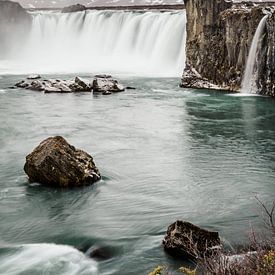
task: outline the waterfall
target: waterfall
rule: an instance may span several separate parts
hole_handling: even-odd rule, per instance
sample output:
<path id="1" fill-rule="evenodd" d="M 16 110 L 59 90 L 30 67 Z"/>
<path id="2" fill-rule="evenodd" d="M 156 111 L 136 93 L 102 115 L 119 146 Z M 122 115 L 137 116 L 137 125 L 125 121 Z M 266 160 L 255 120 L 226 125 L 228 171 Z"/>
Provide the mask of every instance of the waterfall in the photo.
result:
<path id="1" fill-rule="evenodd" d="M 134 11 L 89 11 L 66 14 L 47 11 L 49 12 L 32 12 L 33 22 L 26 44 L 21 46 L 20 50 L 12 53 L 7 60 L 0 65 L 0 72 L 22 73 L 106 73 L 127 74 L 145 76 L 180 76 L 184 67 L 185 57 L 186 18 L 184 11 L 169 11 L 165 12 L 155 11 L 138 12 Z"/>
<path id="2" fill-rule="evenodd" d="M 262 35 L 263 34 L 266 23 L 266 21 L 269 15 L 265 15 L 261 20 L 258 26 L 255 34 L 253 38 L 249 53 L 248 59 L 246 65 L 245 73 L 242 85 L 241 93 L 247 93 L 245 94 L 251 93 L 255 93 L 257 92 L 256 83 L 256 73 L 257 57 L 260 44 Z"/>

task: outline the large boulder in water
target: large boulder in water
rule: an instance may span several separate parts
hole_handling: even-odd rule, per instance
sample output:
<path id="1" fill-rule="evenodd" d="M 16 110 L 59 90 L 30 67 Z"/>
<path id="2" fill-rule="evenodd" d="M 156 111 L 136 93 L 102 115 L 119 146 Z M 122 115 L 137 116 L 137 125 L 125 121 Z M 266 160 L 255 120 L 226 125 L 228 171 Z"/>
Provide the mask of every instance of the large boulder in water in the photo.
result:
<path id="1" fill-rule="evenodd" d="M 24 169 L 31 182 L 38 182 L 46 185 L 63 187 L 80 186 L 92 184 L 101 178 L 100 174 L 93 160 L 92 156 L 85 152 L 76 148 L 68 143 L 64 138 L 60 136 L 48 138 L 39 144 L 33 151 L 33 152 L 26 157 L 26 161 Z"/>
<path id="2" fill-rule="evenodd" d="M 181 257 L 189 259 L 196 259 L 200 255 L 211 255 L 215 252 L 221 248 L 221 244 L 218 232 L 213 232 L 202 229 L 188 222 L 181 221 L 177 221 L 169 226 L 165 237 L 163 241 L 164 248 L 166 252 L 175 257 Z"/>

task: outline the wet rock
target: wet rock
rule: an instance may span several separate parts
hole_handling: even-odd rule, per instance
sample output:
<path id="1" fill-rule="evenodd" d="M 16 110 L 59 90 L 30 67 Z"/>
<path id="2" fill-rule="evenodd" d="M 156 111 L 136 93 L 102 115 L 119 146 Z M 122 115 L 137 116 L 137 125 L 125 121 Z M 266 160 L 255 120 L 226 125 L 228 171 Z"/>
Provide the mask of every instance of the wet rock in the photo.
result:
<path id="1" fill-rule="evenodd" d="M 31 182 L 39 182 L 39 183 L 51 186 L 66 187 L 80 186 L 92 184 L 101 178 L 100 174 L 93 160 L 92 156 L 85 152 L 76 148 L 68 143 L 62 136 L 57 136 L 48 138 L 40 143 L 33 151 L 33 152 L 26 157 L 26 162 L 24 168 L 24 170 L 28 176 Z"/>
<path id="2" fill-rule="evenodd" d="M 28 83 L 23 80 L 15 84 L 16 87 L 22 88 L 26 88 L 30 85 Z"/>
<path id="3" fill-rule="evenodd" d="M 95 245 L 88 249 L 88 250 L 85 254 L 89 257 L 97 260 L 101 260 L 102 261 L 107 260 L 113 257 L 113 254 L 110 248 L 101 246 L 97 246 Z"/>
<path id="4" fill-rule="evenodd" d="M 32 76 L 27 78 L 27 80 L 23 80 L 15 84 L 15 86 L 21 88 L 25 88 L 36 91 L 43 91 L 46 93 L 61 93 L 82 92 L 91 92 L 91 86 L 89 81 L 79 77 L 77 77 L 73 80 L 47 79 L 40 80 L 35 78 L 40 78 L 41 78 L 41 76 L 35 75 Z M 33 80 L 34 78 L 37 80 Z"/>
<path id="5" fill-rule="evenodd" d="M 169 226 L 165 237 L 163 241 L 164 248 L 166 252 L 175 257 L 182 257 L 188 259 L 196 259 L 200 255 L 210 255 L 221 248 L 221 244 L 218 232 L 211 232 L 200 228 L 188 222 L 181 221 L 177 221 Z"/>
<path id="6" fill-rule="evenodd" d="M 111 95 L 113 93 L 109 91 L 105 91 L 101 94 L 106 95 Z"/>
<path id="7" fill-rule="evenodd" d="M 103 74 L 99 74 L 94 76 L 96 77 L 94 78 L 112 78 L 112 76 L 111 75 Z"/>
<path id="8" fill-rule="evenodd" d="M 42 82 L 38 80 L 34 80 L 34 82 L 33 80 L 27 88 L 31 90 L 38 91 L 44 91 L 45 87 L 43 83 Z"/>
<path id="9" fill-rule="evenodd" d="M 41 79 L 41 76 L 38 74 L 34 74 L 30 75 L 26 78 L 29 80 L 34 80 Z"/>
<path id="10" fill-rule="evenodd" d="M 131 86 L 128 86 L 124 89 L 129 90 L 136 90 L 136 88 Z"/>
<path id="11" fill-rule="evenodd" d="M 188 64 L 186 64 L 186 67 L 182 76 L 182 80 L 180 86 L 180 87 L 185 88 L 204 89 L 210 89 L 219 90 L 222 88 L 221 87 L 210 82 L 205 78 L 204 78 L 193 68 Z"/>
<path id="12" fill-rule="evenodd" d="M 64 8 L 62 9 L 62 13 L 70 13 L 74 12 L 85 11 L 86 9 L 86 7 L 85 6 L 80 4 L 75 4 L 77 5 L 72 5 Z"/>
<path id="13" fill-rule="evenodd" d="M 75 79 L 75 83 L 79 85 L 81 88 L 82 86 L 83 91 L 91 91 L 91 86 L 89 81 L 83 78 L 77 77 Z"/>
<path id="14" fill-rule="evenodd" d="M 98 93 L 106 93 L 107 91 L 112 93 L 121 92 L 125 90 L 126 89 L 122 86 L 124 85 L 119 84 L 118 81 L 108 76 L 102 75 L 104 76 L 97 76 L 93 81 L 93 92 Z"/>

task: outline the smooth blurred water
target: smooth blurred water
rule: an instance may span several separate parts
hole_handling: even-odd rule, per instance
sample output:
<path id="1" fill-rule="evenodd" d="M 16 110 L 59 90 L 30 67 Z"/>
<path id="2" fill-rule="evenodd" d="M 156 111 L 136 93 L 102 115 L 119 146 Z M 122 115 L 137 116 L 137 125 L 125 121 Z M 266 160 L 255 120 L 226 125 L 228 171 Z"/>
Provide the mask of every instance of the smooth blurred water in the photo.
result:
<path id="1" fill-rule="evenodd" d="M 18 42 L 18 36 L 15 36 L 15 40 L 10 46 L 9 51 L 5 56 L 5 60 L 0 61 L 0 74 L 30 74 L 34 72 L 39 73 L 94 73 L 103 72 L 108 74 L 119 73 L 142 76 L 173 76 L 180 76 L 185 63 L 185 50 L 186 20 L 185 11 L 168 11 L 164 12 L 156 11 L 95 11 L 68 13 L 38 11 L 31 13 L 32 21 L 30 32 L 25 34 L 25 43 Z"/>
<path id="2" fill-rule="evenodd" d="M 177 219 L 183 219 L 212 230 L 217 230 L 225 241 L 234 244 L 246 243 L 250 224 L 263 231 L 262 217 L 254 196 L 258 195 L 264 202 L 271 202 L 275 193 L 275 123 L 275 100 L 263 97 L 237 97 L 210 91 L 186 90 L 178 88 L 179 78 L 120 78 L 121 83 L 138 88 L 110 96 L 94 95 L 89 93 L 69 94 L 47 94 L 24 90 L 12 90 L 7 88 L 25 76 L 0 76 L 0 274 L 148 274 L 156 265 L 165 264 L 175 270 L 181 263 L 173 260 L 163 252 L 161 242 L 167 227 Z M 29 184 L 23 169 L 25 157 L 41 140 L 54 135 L 63 135 L 70 143 L 92 154 L 103 176 L 103 180 L 90 187 L 64 190 L 44 187 L 38 184 Z M 109 246 L 114 255 L 110 260 L 98 262 L 89 259 L 76 249 L 83 249 L 93 245 Z"/>

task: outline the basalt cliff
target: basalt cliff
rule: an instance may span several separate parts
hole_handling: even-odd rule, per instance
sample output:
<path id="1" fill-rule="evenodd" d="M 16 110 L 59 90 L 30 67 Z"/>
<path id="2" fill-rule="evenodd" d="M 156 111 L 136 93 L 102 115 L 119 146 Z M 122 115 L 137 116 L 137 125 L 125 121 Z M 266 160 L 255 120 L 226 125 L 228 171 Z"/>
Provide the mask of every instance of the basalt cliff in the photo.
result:
<path id="1" fill-rule="evenodd" d="M 187 22 L 186 67 L 183 74 L 181 87 L 208 88 L 236 91 L 240 90 L 250 47 L 256 30 L 260 21 L 265 14 L 270 14 L 267 21 L 261 41 L 260 49 L 257 54 L 257 61 L 256 84 L 258 93 L 273 96 L 275 96 L 275 12 L 272 3 L 268 3 L 258 5 L 251 3 L 246 4 L 244 3 L 234 4 L 233 1 L 219 0 L 184 0 L 186 8 Z"/>

